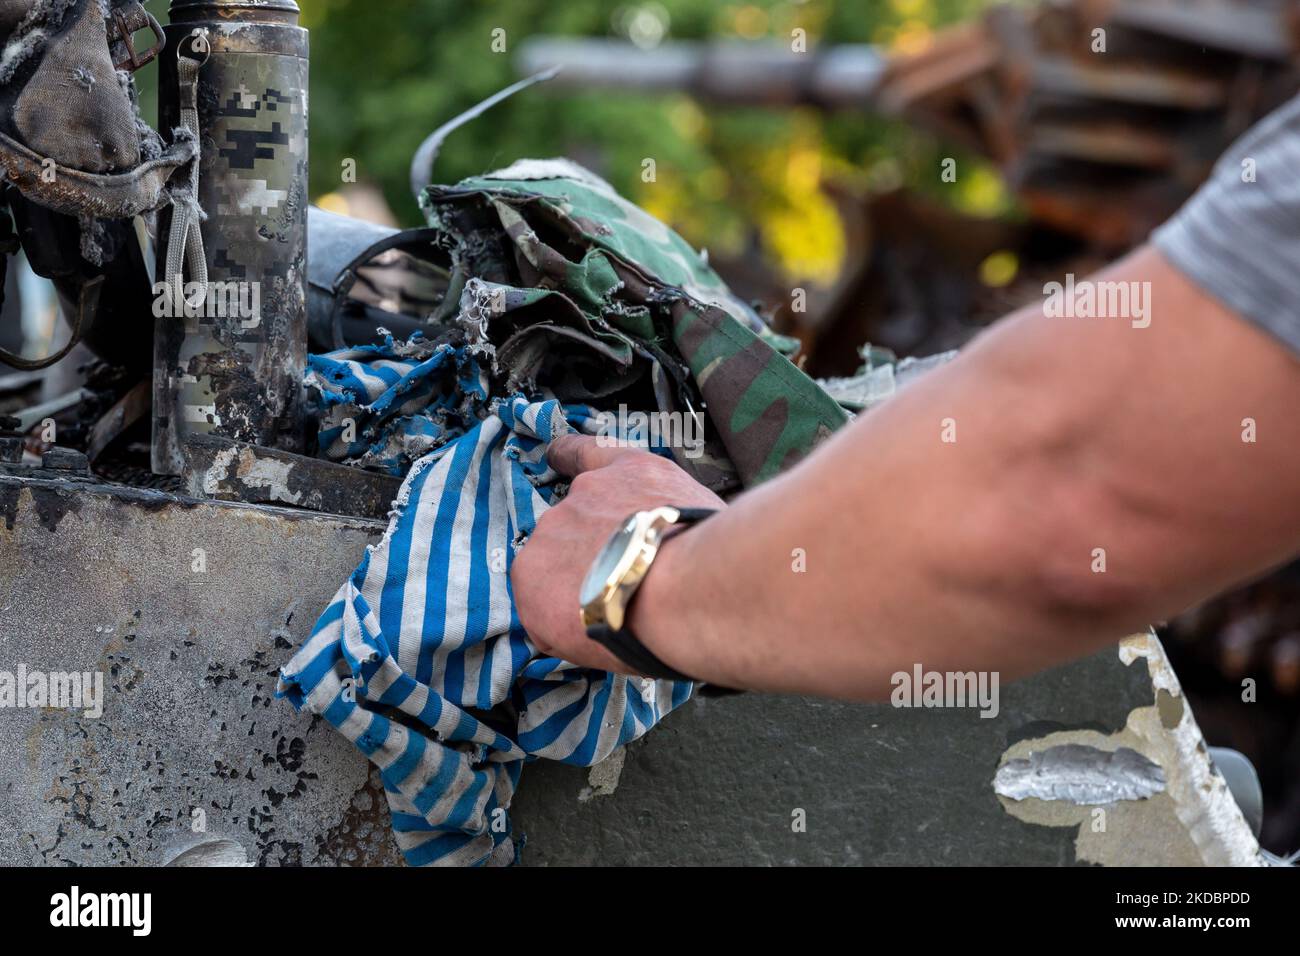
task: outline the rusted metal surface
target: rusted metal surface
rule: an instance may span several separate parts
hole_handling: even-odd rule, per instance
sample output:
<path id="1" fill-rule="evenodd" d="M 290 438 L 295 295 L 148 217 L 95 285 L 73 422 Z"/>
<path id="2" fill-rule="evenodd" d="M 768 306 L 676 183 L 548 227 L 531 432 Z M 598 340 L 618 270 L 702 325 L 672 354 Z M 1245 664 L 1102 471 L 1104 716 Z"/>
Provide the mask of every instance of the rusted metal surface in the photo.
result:
<path id="1" fill-rule="evenodd" d="M 25 447 L 25 437 L 19 429 L 22 421 L 15 416 L 0 415 L 0 469 L 10 466 L 20 466 L 23 460 Z"/>
<path id="2" fill-rule="evenodd" d="M 382 788 L 364 757 L 326 724 L 272 698 L 276 671 L 307 636 L 318 613 L 382 531 L 382 523 L 68 481 L 0 476 L 0 672 L 94 672 L 103 675 L 102 714 L 61 706 L 0 706 L 0 865 L 397 865 Z M 1184 864 L 1253 862 L 1258 846 L 1200 743 L 1198 730 L 1154 639 L 1143 638 L 1003 689 L 992 720 L 972 708 L 905 709 L 757 695 L 690 702 L 625 754 L 590 769 L 540 762 L 526 767 L 514 810 L 526 864 L 745 863 L 1068 864 L 1080 861 Z M 1060 802 L 1035 805 L 1001 799 L 993 786 L 999 766 L 1042 747 L 1070 744 L 1134 749 L 1162 767 L 1164 791 L 1111 808 L 1105 833 L 1097 835 L 1090 809 Z"/>
<path id="3" fill-rule="evenodd" d="M 378 522 L 320 516 L 292 510 L 202 501 L 145 490 L 0 475 L 0 672 L 100 672 L 104 691 L 101 717 L 55 707 L 0 707 L 0 865 L 189 865 L 215 861 L 270 865 L 385 865 L 401 861 L 390 837 L 385 801 L 362 756 L 327 725 L 273 699 L 276 670 L 306 636 L 317 615 L 383 529 Z"/>
<path id="4" fill-rule="evenodd" d="M 803 864 L 834 865 L 1248 865 L 1262 861 L 1257 842 L 1223 778 L 1210 761 L 1195 721 L 1154 637 L 1139 634 L 1106 651 L 1004 688 L 1002 712 L 988 721 L 952 708 L 920 710 L 757 695 L 690 701 L 622 755 L 613 774 L 542 762 L 527 768 L 511 813 L 529 840 L 521 856 L 524 864 L 636 865 Z M 1152 795 L 1126 794 L 1100 806 L 1057 799 L 1010 800 L 995 787 L 1000 767 L 1053 748 L 1074 745 L 1114 754 L 1125 747 L 1160 769 L 1163 789 Z M 1118 767 L 1102 776 L 1109 790 L 1124 783 Z"/>
<path id="5" fill-rule="evenodd" d="M 385 518 L 400 488 L 401 479 L 388 475 L 230 440 L 212 435 L 189 436 L 184 445 L 188 490 L 193 496 L 261 504 L 287 505 L 325 513 L 376 518 Z"/>

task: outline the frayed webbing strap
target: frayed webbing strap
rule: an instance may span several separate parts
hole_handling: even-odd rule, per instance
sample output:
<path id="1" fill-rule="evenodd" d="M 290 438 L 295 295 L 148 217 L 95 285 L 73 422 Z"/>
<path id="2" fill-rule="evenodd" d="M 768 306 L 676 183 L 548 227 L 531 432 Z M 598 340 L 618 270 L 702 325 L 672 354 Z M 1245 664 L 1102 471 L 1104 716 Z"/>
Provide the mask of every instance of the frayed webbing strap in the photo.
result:
<path id="1" fill-rule="evenodd" d="M 201 231 L 201 215 L 199 203 L 199 172 L 201 152 L 199 145 L 197 98 L 197 85 L 199 72 L 208 55 L 209 48 L 206 38 L 197 32 L 189 40 L 196 57 L 192 57 L 178 50 L 177 65 L 179 82 L 181 127 L 193 135 L 194 150 L 184 194 L 173 196 L 173 210 L 166 259 L 166 281 L 182 275 L 182 268 L 187 265 L 190 279 L 200 285 L 192 303 L 187 296 L 186 303 L 196 308 L 206 302 L 208 286 L 206 258 Z"/>

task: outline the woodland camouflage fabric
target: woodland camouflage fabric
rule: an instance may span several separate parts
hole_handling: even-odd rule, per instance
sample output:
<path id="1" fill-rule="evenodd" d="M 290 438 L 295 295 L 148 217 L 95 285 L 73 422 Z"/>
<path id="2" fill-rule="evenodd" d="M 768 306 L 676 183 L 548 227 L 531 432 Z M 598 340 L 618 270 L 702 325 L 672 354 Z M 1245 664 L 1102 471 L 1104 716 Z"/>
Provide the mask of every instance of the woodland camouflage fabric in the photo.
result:
<path id="1" fill-rule="evenodd" d="M 684 449 L 678 461 L 719 490 L 775 475 L 845 420 L 838 406 L 779 351 L 783 345 L 679 237 L 614 194 L 604 183 L 568 163 L 527 163 L 493 176 L 427 190 L 423 206 L 439 234 L 448 288 L 426 334 L 311 356 L 307 383 L 323 406 L 319 446 L 326 457 L 406 475 L 386 532 L 321 615 L 310 638 L 282 670 L 276 693 L 328 721 L 381 769 L 397 843 L 411 865 L 505 863 L 516 854 L 508 812 L 524 763 L 541 758 L 589 767 L 651 729 L 695 689 L 690 681 L 647 680 L 578 666 L 541 653 L 518 620 L 510 576 L 513 561 L 544 513 L 564 495 L 564 480 L 546 462 L 550 442 L 564 433 L 602 434 L 596 418 L 612 410 L 706 412 L 713 450 L 701 458 Z M 616 418 L 613 438 L 629 438 Z"/>
<path id="2" fill-rule="evenodd" d="M 678 463 L 715 490 L 761 482 L 793 463 L 847 420 L 842 408 L 787 358 L 793 342 L 772 334 L 752 308 L 735 297 L 701 256 L 673 231 L 617 194 L 600 178 L 567 161 L 523 161 L 491 175 L 427 189 L 421 203 L 430 224 L 446 234 L 451 276 L 445 307 L 469 333 L 472 347 L 489 354 L 508 394 L 544 390 L 563 401 L 608 409 L 625 402 L 629 409 L 707 413 L 706 454 L 692 459 L 679 455 Z"/>

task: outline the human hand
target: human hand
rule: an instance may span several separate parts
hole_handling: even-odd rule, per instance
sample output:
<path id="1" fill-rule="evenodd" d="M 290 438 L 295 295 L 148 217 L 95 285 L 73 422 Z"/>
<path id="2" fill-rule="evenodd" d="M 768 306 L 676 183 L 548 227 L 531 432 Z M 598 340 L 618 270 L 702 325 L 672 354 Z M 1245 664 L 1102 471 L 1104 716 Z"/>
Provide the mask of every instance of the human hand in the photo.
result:
<path id="1" fill-rule="evenodd" d="M 628 674 L 629 667 L 587 635 L 581 621 L 579 598 L 581 584 L 598 553 L 618 527 L 633 513 L 662 506 L 722 509 L 726 503 L 670 460 L 640 449 L 605 447 L 591 436 L 567 435 L 555 440 L 546 454 L 550 467 L 572 479 L 567 497 L 542 515 L 531 537 L 513 561 L 511 580 L 519 619 L 537 647 L 545 653 L 576 664 Z M 641 588 L 642 592 L 652 579 L 671 579 L 670 564 L 680 532 L 668 538 Z M 672 667 L 673 661 L 651 645 L 651 650 Z M 636 621 L 645 619 L 645 608 L 638 603 Z M 637 637 L 650 646 L 638 626 Z"/>

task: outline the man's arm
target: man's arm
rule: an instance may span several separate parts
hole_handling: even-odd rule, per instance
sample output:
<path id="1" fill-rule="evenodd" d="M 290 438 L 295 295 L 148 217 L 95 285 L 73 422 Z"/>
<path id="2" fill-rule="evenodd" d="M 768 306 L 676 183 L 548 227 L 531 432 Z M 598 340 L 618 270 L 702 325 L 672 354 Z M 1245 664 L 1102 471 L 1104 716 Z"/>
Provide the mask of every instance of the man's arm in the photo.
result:
<path id="1" fill-rule="evenodd" d="M 1150 326 L 1142 329 L 1122 318 L 1047 318 L 1040 304 L 1028 307 L 979 337 L 962 355 L 856 421 L 792 470 L 741 497 L 717 516 L 670 538 L 633 604 L 632 630 L 660 659 L 686 674 L 726 686 L 863 699 L 887 696 L 890 675 L 920 662 L 928 670 L 997 670 L 1009 679 L 1090 651 L 1282 562 L 1300 548 L 1300 362 L 1267 334 L 1230 313 L 1147 246 L 1095 278 L 1100 281 L 1149 283 Z M 627 513 L 660 505 L 707 505 L 717 500 L 674 466 L 645 453 L 598 448 L 592 438 L 557 441 L 549 460 L 577 478 L 567 499 L 546 513 L 514 564 L 512 580 L 521 621 L 542 648 L 579 663 L 611 667 L 610 656 L 584 636 L 578 617 L 578 584 L 597 551 Z M 1243 419 L 1254 420 L 1257 441 L 1243 441 Z M 806 571 L 796 571 L 795 549 L 805 554 Z"/>

